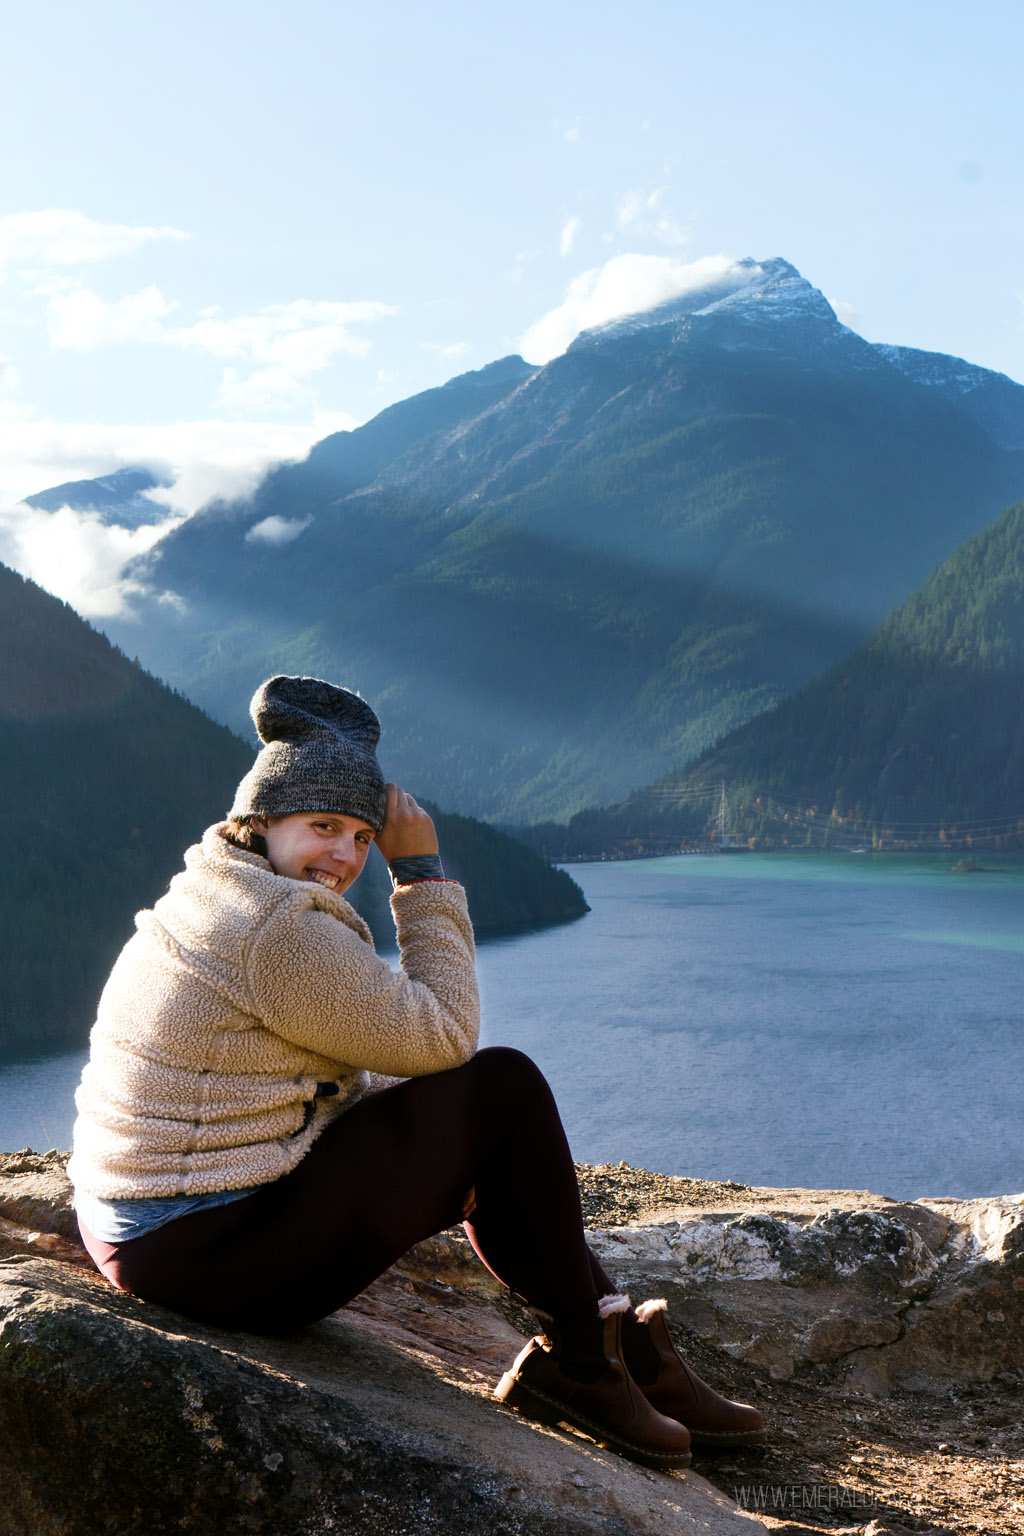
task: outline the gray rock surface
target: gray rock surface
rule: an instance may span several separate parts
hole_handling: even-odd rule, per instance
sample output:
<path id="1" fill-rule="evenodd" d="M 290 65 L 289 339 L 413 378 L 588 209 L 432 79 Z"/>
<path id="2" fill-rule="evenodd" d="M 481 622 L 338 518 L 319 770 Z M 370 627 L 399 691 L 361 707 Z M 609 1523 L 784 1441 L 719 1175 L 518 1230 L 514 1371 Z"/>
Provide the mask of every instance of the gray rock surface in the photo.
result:
<path id="1" fill-rule="evenodd" d="M 338 1315 L 286 1342 L 208 1331 L 118 1293 L 57 1261 L 24 1258 L 0 1264 L 0 1482 L 5 1490 L 0 1525 L 3 1536 L 148 1536 L 170 1530 L 213 1536 L 239 1532 L 295 1536 L 334 1532 L 405 1536 L 409 1533 L 497 1533 L 503 1536 L 576 1536 L 577 1532 L 734 1534 L 752 1529 L 726 1498 L 696 1477 L 667 1476 L 631 1466 L 579 1438 L 535 1428 L 500 1409 L 423 1344 L 418 1351 L 381 1337 L 358 1316 Z M 470 1303 L 461 1311 L 469 1342 L 479 1326 Z"/>
<path id="2" fill-rule="evenodd" d="M 735 1202 L 711 1210 L 683 1207 L 659 1211 L 640 1224 L 593 1233 L 591 1241 L 606 1267 L 636 1294 L 665 1295 L 676 1321 L 781 1381 L 809 1367 L 826 1367 L 849 1388 L 881 1397 L 894 1387 L 938 1392 L 957 1382 L 986 1381 L 1003 1371 L 1024 1367 L 1024 1197 L 896 1202 L 864 1192 L 767 1191 L 738 1191 Z"/>
<path id="3" fill-rule="evenodd" d="M 285 1342 L 206 1329 L 113 1290 L 93 1272 L 77 1240 L 61 1160 L 23 1153 L 0 1161 L 0 1536 L 151 1536 L 157 1531 L 313 1536 L 334 1531 L 399 1536 L 445 1531 L 465 1536 L 573 1536 L 582 1533 L 748 1535 L 764 1526 L 694 1473 L 668 1476 L 623 1462 L 580 1437 L 531 1425 L 495 1405 L 490 1390 L 522 1342 L 499 1307 L 500 1289 L 460 1237 L 448 1233 L 421 1245 L 344 1311 Z M 604 1262 L 637 1299 L 665 1294 L 675 1321 L 778 1381 L 809 1372 L 879 1396 L 898 1386 L 934 1392 L 1024 1366 L 1024 1204 L 1019 1200 L 893 1202 L 861 1192 L 747 1191 L 719 1185 L 716 1207 L 670 1207 L 631 1225 L 591 1233 Z"/>
<path id="4" fill-rule="evenodd" d="M 354 1306 L 284 1342 L 208 1329 L 118 1292 L 71 1257 L 65 1183 L 59 1165 L 9 1158 L 0 1188 L 0 1536 L 148 1536 L 171 1530 L 193 1536 L 315 1536 L 331 1532 L 389 1536 L 484 1536 L 647 1536 L 743 1536 L 763 1527 L 697 1475 L 664 1475 L 623 1461 L 582 1438 L 531 1425 L 494 1403 L 490 1389 L 523 1342 L 492 1304 L 493 1281 L 466 1259 L 457 1240 L 439 1239 L 376 1283 Z M 12 1211 L 48 1221 L 47 1183 L 53 1195 L 51 1233 L 42 1233 L 12 1219 Z M 36 1258 L 44 1237 L 70 1251 Z"/>

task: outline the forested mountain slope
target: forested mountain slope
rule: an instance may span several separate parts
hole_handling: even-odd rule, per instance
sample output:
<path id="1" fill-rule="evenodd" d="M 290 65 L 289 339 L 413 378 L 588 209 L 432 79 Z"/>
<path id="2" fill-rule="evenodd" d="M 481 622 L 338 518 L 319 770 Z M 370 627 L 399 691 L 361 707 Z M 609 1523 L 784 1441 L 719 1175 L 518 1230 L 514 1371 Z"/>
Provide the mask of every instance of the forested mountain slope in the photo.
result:
<path id="1" fill-rule="evenodd" d="M 62 603 L 0 565 L 0 841 L 6 858 L 0 892 L 0 1053 L 82 1044 L 86 1039 L 100 990 L 118 950 L 130 934 L 133 913 L 157 898 L 181 864 L 182 852 L 230 806 L 236 784 L 251 764 L 254 749 L 146 673 Z M 474 920 L 483 934 L 561 921 L 587 910 L 581 894 L 565 873 L 549 869 L 523 845 L 477 822 L 437 813 L 438 828 L 448 872 L 466 880 Z M 386 898 L 390 885 L 383 862 L 375 855 L 352 895 L 380 937 L 394 939 Z"/>
<path id="2" fill-rule="evenodd" d="M 955 547 L 1024 491 L 1024 465 L 1015 413 L 1024 389 L 993 374 L 967 407 L 955 380 L 918 377 L 903 348 L 893 360 L 839 324 L 824 298 L 786 262 L 743 263 L 705 289 L 579 337 L 565 354 L 538 370 L 512 358 L 394 407 L 360 429 L 325 440 L 304 463 L 275 471 L 251 498 L 200 513 L 160 545 L 142 572 L 158 590 L 177 592 L 184 607 L 151 602 L 141 624 L 110 625 L 115 637 L 213 714 L 240 727 L 242 704 L 260 677 L 275 669 L 315 671 L 359 687 L 382 711 L 392 775 L 448 806 L 509 821 L 566 815 L 585 802 L 609 801 L 701 751 L 844 656 Z"/>
<path id="3" fill-rule="evenodd" d="M 6 859 L 0 899 L 3 956 L 0 965 L 0 1050 L 83 1043 L 98 994 L 114 956 L 129 934 L 133 912 L 157 897 L 179 865 L 183 849 L 225 811 L 235 784 L 253 759 L 250 747 L 124 657 L 68 607 L 0 565 L 0 838 Z"/>
<path id="4" fill-rule="evenodd" d="M 703 834 L 722 781 L 727 785 L 731 831 L 765 844 L 877 841 L 884 845 L 1024 844 L 1024 506 L 1021 502 L 960 548 L 850 656 L 769 712 L 732 733 L 683 772 L 668 776 L 614 810 L 585 812 L 564 828 L 550 827 L 534 838 L 553 855 L 600 852 L 637 838 L 649 845 Z"/>
<path id="5" fill-rule="evenodd" d="M 918 823 L 957 836 L 998 823 L 1024 835 L 1024 506 L 1021 502 L 961 548 L 848 659 L 764 717 L 747 725 L 694 767 L 693 774 L 728 779 L 741 799 L 755 786 L 781 799 L 910 838 Z"/>

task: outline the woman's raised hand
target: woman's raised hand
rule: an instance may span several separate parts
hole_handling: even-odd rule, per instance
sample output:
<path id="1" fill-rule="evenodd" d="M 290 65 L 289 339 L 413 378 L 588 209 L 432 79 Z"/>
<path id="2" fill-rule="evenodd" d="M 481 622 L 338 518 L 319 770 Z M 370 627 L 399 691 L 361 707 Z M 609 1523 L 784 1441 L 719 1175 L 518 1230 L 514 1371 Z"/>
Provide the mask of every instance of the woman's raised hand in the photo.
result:
<path id="1" fill-rule="evenodd" d="M 437 835 L 432 819 L 418 804 L 412 795 L 390 782 L 386 785 L 387 799 L 385 823 L 376 840 L 376 844 L 385 860 L 423 855 L 437 854 L 439 850 Z"/>

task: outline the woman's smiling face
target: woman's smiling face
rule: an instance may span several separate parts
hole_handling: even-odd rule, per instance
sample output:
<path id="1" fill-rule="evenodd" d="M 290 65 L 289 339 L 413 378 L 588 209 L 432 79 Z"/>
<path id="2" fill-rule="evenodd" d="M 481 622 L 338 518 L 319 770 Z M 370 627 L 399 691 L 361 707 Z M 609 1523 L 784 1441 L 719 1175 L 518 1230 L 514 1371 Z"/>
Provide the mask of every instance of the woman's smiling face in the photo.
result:
<path id="1" fill-rule="evenodd" d="M 358 818 L 336 813 L 303 812 L 267 819 L 254 817 L 251 825 L 265 837 L 269 862 L 277 874 L 292 879 L 316 882 L 340 895 L 349 888 L 361 872 L 375 835 L 373 827 Z"/>

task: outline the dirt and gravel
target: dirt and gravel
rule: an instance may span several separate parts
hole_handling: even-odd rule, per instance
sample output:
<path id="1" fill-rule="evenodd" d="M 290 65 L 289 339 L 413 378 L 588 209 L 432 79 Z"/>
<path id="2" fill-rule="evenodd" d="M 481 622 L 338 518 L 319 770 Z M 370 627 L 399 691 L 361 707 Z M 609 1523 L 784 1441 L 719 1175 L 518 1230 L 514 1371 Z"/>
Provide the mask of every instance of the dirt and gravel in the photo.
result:
<path id="1" fill-rule="evenodd" d="M 984 1536 L 1022 1536 L 1024 1526 L 1024 1372 L 1007 1372 L 991 1383 L 961 1387 L 944 1395 L 898 1392 L 883 1400 L 842 1392 L 828 1381 L 826 1371 L 779 1383 L 677 1329 L 677 1342 L 695 1369 L 726 1394 L 761 1406 L 771 1431 L 766 1452 L 721 1458 L 695 1457 L 694 1468 L 778 1531 L 851 1530 L 876 1536 L 904 1531 L 974 1533 Z M 638 1222 L 662 1209 L 682 1206 L 707 1208 L 768 1203 L 775 1194 L 746 1187 L 663 1175 L 622 1165 L 577 1165 L 586 1225 L 595 1228 Z M 518 1320 L 524 1331 L 530 1330 L 529 1313 Z"/>

